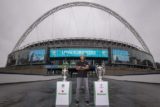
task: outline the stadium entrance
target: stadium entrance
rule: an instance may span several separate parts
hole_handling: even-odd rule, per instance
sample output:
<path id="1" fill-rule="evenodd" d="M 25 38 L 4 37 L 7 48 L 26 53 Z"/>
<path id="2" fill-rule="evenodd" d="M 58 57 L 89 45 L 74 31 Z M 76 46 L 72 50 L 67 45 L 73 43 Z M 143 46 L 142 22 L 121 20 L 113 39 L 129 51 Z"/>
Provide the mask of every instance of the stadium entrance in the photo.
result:
<path id="1" fill-rule="evenodd" d="M 50 59 L 50 63 L 54 66 L 52 68 L 56 69 L 60 69 L 64 67 L 62 66 L 66 66 L 70 69 L 75 69 L 76 63 L 79 59 L 80 56 L 83 55 L 84 55 L 89 63 L 92 69 L 96 64 L 100 64 L 104 63 L 107 64 L 108 62 L 108 49 L 99 49 L 93 48 L 95 49 L 89 48 L 57 48 L 59 49 L 52 48 L 54 49 L 50 49 L 49 55 Z"/>
<path id="2" fill-rule="evenodd" d="M 56 73 L 60 73 L 61 75 L 61 71 L 64 67 L 65 65 L 68 68 L 69 72 L 69 73 L 71 76 L 72 77 L 73 72 L 77 71 L 75 70 L 76 64 L 79 59 L 81 55 L 85 56 L 90 66 L 90 71 L 95 71 L 95 65 L 107 64 L 108 62 L 108 49 L 91 48 L 53 48 L 49 49 L 49 55 L 50 61 L 49 61 L 51 66 L 47 68 L 50 68 L 51 74 L 52 72 Z"/>

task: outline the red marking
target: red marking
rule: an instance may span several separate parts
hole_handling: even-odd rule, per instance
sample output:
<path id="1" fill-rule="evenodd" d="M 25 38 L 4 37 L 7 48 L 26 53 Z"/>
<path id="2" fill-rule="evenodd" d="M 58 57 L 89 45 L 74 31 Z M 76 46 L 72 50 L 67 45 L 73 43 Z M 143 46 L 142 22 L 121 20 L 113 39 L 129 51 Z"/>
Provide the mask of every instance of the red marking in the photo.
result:
<path id="1" fill-rule="evenodd" d="M 62 94 L 64 91 L 65 90 L 62 90 Z"/>
<path id="2" fill-rule="evenodd" d="M 102 93 L 103 93 L 103 90 L 99 91 Z"/>

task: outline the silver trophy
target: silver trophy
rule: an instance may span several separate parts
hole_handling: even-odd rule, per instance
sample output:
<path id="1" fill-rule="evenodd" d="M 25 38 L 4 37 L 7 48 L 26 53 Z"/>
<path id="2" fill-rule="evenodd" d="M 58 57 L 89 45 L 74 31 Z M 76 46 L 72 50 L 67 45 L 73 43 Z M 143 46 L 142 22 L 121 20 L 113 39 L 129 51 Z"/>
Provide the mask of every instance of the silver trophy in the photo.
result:
<path id="1" fill-rule="evenodd" d="M 66 77 L 68 70 L 66 66 L 65 65 L 62 71 L 63 71 L 63 81 L 66 81 L 67 75 Z"/>
<path id="2" fill-rule="evenodd" d="M 105 72 L 105 70 L 103 66 L 98 66 L 97 64 L 96 68 L 96 72 L 99 79 L 99 81 L 104 81 L 102 79 Z"/>

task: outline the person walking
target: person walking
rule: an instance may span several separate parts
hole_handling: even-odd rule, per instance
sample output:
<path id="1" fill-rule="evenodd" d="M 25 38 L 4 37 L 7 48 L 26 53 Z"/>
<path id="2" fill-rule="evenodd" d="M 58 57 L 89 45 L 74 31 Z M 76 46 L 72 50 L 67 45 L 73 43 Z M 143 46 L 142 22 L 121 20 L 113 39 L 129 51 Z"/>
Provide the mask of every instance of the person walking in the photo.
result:
<path id="1" fill-rule="evenodd" d="M 81 84 L 83 84 L 85 91 L 85 101 L 88 106 L 89 104 L 89 92 L 88 79 L 87 74 L 89 70 L 89 65 L 87 61 L 86 61 L 84 56 L 80 56 L 80 61 L 78 61 L 76 65 L 76 69 L 78 73 L 77 80 L 76 95 L 76 105 L 80 104 L 79 103 L 80 92 Z"/>

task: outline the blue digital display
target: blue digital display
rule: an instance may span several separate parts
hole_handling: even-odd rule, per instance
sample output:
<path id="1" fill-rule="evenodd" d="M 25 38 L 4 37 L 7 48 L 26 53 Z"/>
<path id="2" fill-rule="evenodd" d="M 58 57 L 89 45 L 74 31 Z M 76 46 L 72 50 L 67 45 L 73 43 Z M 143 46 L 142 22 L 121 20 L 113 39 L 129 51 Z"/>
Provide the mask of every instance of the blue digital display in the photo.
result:
<path id="1" fill-rule="evenodd" d="M 29 61 L 31 62 L 35 62 L 44 61 L 45 55 L 45 49 L 37 49 L 39 50 L 34 50 L 30 51 L 29 56 Z"/>
<path id="2" fill-rule="evenodd" d="M 129 55 L 128 51 L 119 49 L 114 49 L 112 50 L 113 60 L 116 61 L 121 61 L 128 62 L 129 60 Z"/>
<path id="3" fill-rule="evenodd" d="M 86 57 L 97 57 L 104 58 L 108 58 L 108 49 L 92 49 L 88 48 L 90 49 L 86 48 L 80 48 L 78 49 L 74 48 L 76 49 L 72 48 L 64 48 L 60 49 L 50 49 L 50 56 L 51 58 L 58 57 L 81 57 L 79 56 L 84 55 Z"/>

